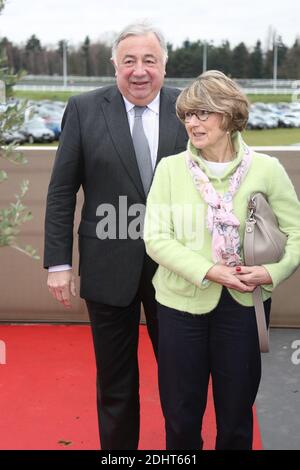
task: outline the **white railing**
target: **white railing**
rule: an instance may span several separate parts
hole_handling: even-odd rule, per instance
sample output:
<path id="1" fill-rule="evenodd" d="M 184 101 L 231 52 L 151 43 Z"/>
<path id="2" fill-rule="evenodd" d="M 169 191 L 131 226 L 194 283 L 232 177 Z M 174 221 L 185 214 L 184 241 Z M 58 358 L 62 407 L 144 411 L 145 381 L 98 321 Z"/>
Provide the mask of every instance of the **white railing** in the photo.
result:
<path id="1" fill-rule="evenodd" d="M 63 92 L 61 91 L 70 92 L 82 92 L 89 91 L 106 85 L 97 84 L 93 86 L 83 85 L 69 85 L 65 86 L 61 85 L 25 85 L 19 84 L 14 86 L 14 90 L 19 91 L 44 91 Z M 290 95 L 296 92 L 294 88 L 279 88 L 275 89 L 271 88 L 243 88 L 243 91 L 247 94 L 288 94 Z M 180 88 L 184 88 L 177 84 L 172 85 Z M 172 86 L 170 83 L 167 85 Z M 299 91 L 300 94 L 300 88 Z"/>
<path id="2" fill-rule="evenodd" d="M 92 90 L 96 88 L 99 88 L 101 86 L 82 86 L 74 85 L 70 86 L 70 85 L 66 86 L 66 87 L 62 85 L 20 85 L 20 84 L 13 87 L 15 91 L 41 91 L 48 92 L 46 91 L 61 92 L 83 92 Z"/>

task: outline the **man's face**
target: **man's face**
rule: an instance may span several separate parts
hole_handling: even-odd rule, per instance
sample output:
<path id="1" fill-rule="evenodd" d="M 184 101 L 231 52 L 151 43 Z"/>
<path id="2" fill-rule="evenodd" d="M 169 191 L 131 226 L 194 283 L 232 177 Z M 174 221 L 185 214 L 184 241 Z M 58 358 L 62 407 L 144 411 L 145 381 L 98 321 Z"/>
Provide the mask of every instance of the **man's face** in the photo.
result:
<path id="1" fill-rule="evenodd" d="M 123 96 L 132 103 L 139 106 L 145 106 L 151 102 L 156 96 L 160 90 L 163 84 L 165 73 L 165 65 L 163 57 L 163 52 L 156 36 L 152 33 L 140 36 L 130 36 L 121 41 L 118 46 L 116 52 L 116 58 L 113 62 L 115 67 L 117 83 L 119 89 Z"/>

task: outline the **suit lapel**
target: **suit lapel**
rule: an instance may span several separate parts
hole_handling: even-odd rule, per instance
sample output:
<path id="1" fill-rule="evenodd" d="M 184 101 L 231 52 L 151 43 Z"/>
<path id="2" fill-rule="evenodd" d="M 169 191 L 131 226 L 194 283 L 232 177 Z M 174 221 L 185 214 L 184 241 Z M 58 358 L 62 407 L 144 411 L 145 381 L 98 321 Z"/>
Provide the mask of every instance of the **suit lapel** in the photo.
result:
<path id="1" fill-rule="evenodd" d="M 176 115 L 175 105 L 176 97 L 170 96 L 165 88 L 162 88 L 160 98 L 160 104 L 159 127 L 159 142 L 156 167 L 162 157 L 174 154 L 176 143 L 177 134 L 178 132 L 180 123 Z"/>
<path id="2" fill-rule="evenodd" d="M 136 159 L 134 149 L 124 102 L 120 93 L 117 88 L 110 89 L 102 103 L 104 115 L 107 122 L 108 129 L 110 133 L 118 155 L 122 163 L 130 178 L 133 182 L 137 190 L 142 198 L 145 199 L 145 196 Z"/>

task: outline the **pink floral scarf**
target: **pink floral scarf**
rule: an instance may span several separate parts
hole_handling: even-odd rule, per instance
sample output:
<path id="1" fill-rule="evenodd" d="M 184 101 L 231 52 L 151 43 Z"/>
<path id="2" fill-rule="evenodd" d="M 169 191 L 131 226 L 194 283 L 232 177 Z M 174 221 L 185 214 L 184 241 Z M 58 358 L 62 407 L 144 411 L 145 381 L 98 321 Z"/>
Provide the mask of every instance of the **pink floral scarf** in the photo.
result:
<path id="1" fill-rule="evenodd" d="M 243 157 L 235 172 L 230 178 L 228 191 L 222 196 L 218 194 L 207 176 L 193 159 L 192 155 L 188 149 L 186 156 L 187 165 L 191 173 L 194 183 L 204 200 L 208 204 L 207 219 L 207 227 L 212 235 L 212 256 L 215 263 L 223 264 L 229 266 L 234 266 L 242 264 L 239 233 L 238 230 L 240 223 L 233 211 L 233 197 L 238 190 L 249 169 L 252 158 L 251 150 L 243 142 L 244 152 Z"/>

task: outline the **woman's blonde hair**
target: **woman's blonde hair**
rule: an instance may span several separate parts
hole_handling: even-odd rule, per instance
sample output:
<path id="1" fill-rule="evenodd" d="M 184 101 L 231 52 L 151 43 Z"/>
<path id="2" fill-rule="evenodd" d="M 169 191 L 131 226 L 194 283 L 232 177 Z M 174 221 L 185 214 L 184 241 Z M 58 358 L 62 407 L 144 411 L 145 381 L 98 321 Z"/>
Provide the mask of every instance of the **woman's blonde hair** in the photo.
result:
<path id="1" fill-rule="evenodd" d="M 189 87 L 183 90 L 177 98 L 176 107 L 176 111 L 179 118 L 183 123 L 185 119 L 185 113 L 200 110 L 205 110 L 222 114 L 221 128 L 226 131 L 234 132 L 244 130 L 248 121 L 249 111 L 249 103 L 246 96 L 234 81 L 221 72 L 216 70 L 211 70 L 201 74 Z"/>

